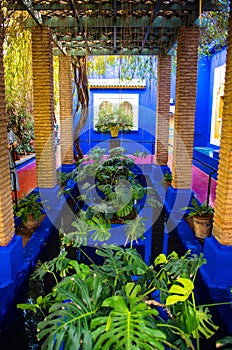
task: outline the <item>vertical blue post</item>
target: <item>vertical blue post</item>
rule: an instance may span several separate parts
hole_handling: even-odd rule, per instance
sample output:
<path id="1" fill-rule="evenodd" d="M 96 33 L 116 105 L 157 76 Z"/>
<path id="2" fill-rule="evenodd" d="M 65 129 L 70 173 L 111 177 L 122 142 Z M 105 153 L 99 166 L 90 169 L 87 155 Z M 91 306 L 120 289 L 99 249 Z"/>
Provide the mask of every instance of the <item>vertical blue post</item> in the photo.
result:
<path id="1" fill-rule="evenodd" d="M 168 244 L 169 234 L 166 227 L 166 223 L 164 226 L 164 231 L 163 246 L 163 252 L 162 250 L 163 254 L 165 254 L 167 257 L 168 249 Z"/>
<path id="2" fill-rule="evenodd" d="M 22 238 L 21 236 L 17 236 L 15 235 L 7 246 L 1 246 L 0 249 L 0 259 L 1 263 L 0 276 L 0 288 L 1 288 L 9 284 L 14 281 L 16 275 L 22 266 L 23 264 L 23 253 Z"/>

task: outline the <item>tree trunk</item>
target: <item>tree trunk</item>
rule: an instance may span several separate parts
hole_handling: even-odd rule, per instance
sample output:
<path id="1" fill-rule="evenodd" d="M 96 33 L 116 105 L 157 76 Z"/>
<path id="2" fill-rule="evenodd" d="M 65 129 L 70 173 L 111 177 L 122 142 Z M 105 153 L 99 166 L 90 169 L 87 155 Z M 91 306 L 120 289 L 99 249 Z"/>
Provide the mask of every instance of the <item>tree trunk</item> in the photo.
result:
<path id="1" fill-rule="evenodd" d="M 77 106 L 75 113 L 77 113 L 79 109 L 80 108 L 81 108 L 81 112 L 79 121 L 75 130 L 74 141 L 77 154 L 74 157 L 76 161 L 83 158 L 83 153 L 81 149 L 80 144 L 79 138 L 81 130 L 82 130 L 86 123 L 88 118 L 88 113 L 89 97 L 88 86 L 87 65 L 87 61 L 86 57 L 79 56 L 77 59 L 77 63 L 73 64 L 74 72 L 74 78 L 77 90 L 78 99 Z"/>

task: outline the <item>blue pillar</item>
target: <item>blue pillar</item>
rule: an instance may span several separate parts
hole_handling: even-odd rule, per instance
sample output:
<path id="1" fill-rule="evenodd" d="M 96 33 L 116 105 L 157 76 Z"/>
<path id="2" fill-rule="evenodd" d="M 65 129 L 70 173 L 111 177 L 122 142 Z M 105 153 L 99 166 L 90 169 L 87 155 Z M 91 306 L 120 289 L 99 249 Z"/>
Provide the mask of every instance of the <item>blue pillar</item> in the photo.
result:
<path id="1" fill-rule="evenodd" d="M 190 205 L 193 195 L 193 193 L 191 189 L 176 189 L 171 186 L 169 186 L 166 193 L 165 202 L 165 207 L 168 214 L 167 227 L 167 228 L 169 232 L 177 227 L 177 226 L 185 213 L 185 211 L 181 209 L 183 208 Z"/>
<path id="2" fill-rule="evenodd" d="M 45 208 L 46 215 L 48 211 L 53 210 L 57 211 L 61 210 L 64 201 L 63 197 L 65 197 L 63 195 L 59 195 L 60 190 L 60 186 L 58 185 L 57 185 L 52 188 L 37 188 L 33 191 L 39 193 L 41 200 L 41 201 L 45 201 L 44 210 Z"/>
<path id="3" fill-rule="evenodd" d="M 166 166 L 162 165 L 160 166 L 158 165 L 154 165 L 152 169 L 152 177 L 154 181 L 160 183 L 161 180 L 162 182 L 163 176 L 166 172 L 171 172 L 169 167 L 165 165 Z"/>
<path id="4" fill-rule="evenodd" d="M 17 236 L 15 235 L 7 246 L 0 246 L 0 259 L 1 263 L 0 276 L 0 288 L 2 288 L 12 282 L 13 282 L 18 272 L 22 266 L 24 261 L 23 256 L 22 236 Z"/>
<path id="5" fill-rule="evenodd" d="M 232 285 L 232 246 L 226 246 L 221 244 L 217 241 L 213 235 L 210 237 L 205 239 L 204 248 L 204 256 L 207 260 L 207 264 L 205 265 L 205 269 L 212 281 L 215 285 L 219 285 L 223 287 L 231 287 Z"/>
<path id="6" fill-rule="evenodd" d="M 62 164 L 59 170 L 62 172 L 67 173 L 72 172 L 74 169 L 75 171 L 76 165 L 77 164 L 73 163 L 71 164 Z"/>

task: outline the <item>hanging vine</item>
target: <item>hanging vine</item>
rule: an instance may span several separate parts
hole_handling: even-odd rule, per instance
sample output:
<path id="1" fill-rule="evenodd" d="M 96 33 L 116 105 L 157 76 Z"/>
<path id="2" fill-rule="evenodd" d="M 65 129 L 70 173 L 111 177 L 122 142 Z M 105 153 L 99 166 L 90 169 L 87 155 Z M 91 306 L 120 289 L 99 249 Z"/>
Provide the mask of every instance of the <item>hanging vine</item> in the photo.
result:
<path id="1" fill-rule="evenodd" d="M 146 79 L 157 78 L 157 56 L 134 56 L 129 56 L 92 56 L 88 61 L 88 70 L 89 76 L 93 77 L 93 78 L 109 76 L 120 79 L 125 80 L 130 80 L 134 78 Z"/>
<path id="2" fill-rule="evenodd" d="M 5 8 L 4 15 L 4 27 L 5 31 L 4 50 L 5 85 L 5 95 L 7 111 L 8 123 L 9 128 L 13 130 L 19 143 L 18 152 L 22 154 L 34 151 L 30 142 L 33 137 L 33 127 L 32 104 L 33 99 L 32 88 L 32 67 L 31 44 L 31 35 L 29 31 L 24 28 L 24 23 L 28 15 L 24 12 L 22 13 L 16 12 L 8 13 Z"/>
<path id="3" fill-rule="evenodd" d="M 76 160 L 83 158 L 83 153 L 80 146 L 80 142 L 79 138 L 81 130 L 83 129 L 87 121 L 88 117 L 89 95 L 88 87 L 87 64 L 87 58 L 84 56 L 79 56 L 73 64 L 74 76 L 74 81 L 76 86 L 77 92 L 77 104 L 75 114 L 80 110 L 80 117 L 76 128 L 74 132 L 74 143 L 76 151 L 79 156 L 74 156 Z"/>
<path id="4" fill-rule="evenodd" d="M 219 51 L 224 48 L 227 44 L 228 29 L 229 7 L 229 0 L 220 0 L 221 7 L 221 11 L 207 11 L 203 12 L 201 18 L 202 22 L 202 26 L 200 26 L 201 34 L 199 53 L 202 56 L 209 56 L 213 53 Z"/>

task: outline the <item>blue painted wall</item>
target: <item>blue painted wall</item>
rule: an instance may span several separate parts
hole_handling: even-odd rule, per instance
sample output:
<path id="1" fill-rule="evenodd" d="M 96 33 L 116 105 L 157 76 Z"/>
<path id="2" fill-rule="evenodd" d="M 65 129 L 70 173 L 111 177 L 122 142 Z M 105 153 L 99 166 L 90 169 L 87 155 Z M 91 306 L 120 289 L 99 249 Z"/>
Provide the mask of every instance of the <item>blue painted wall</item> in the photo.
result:
<path id="1" fill-rule="evenodd" d="M 221 51 L 216 53 L 209 57 L 205 57 L 199 60 L 198 69 L 197 94 L 196 105 L 195 128 L 194 150 L 193 155 L 194 159 L 193 163 L 203 171 L 209 174 L 218 169 L 219 151 L 220 147 L 211 143 L 210 140 L 212 115 L 213 99 L 214 70 L 214 69 L 226 63 L 226 49 Z M 217 172 L 213 172 L 213 178 L 217 180 Z"/>
<path id="2" fill-rule="evenodd" d="M 221 51 L 212 55 L 211 59 L 210 72 L 210 78 L 209 85 L 210 83 L 209 95 L 210 113 L 210 124 L 211 122 L 212 107 L 213 91 L 213 86 L 214 74 L 214 70 L 215 68 L 225 64 L 226 62 L 226 56 L 227 50 L 225 49 Z M 215 148 L 218 149 L 219 147 L 212 145 L 209 139 L 209 145 L 211 148 Z"/>
<path id="3" fill-rule="evenodd" d="M 156 123 L 155 110 L 156 112 L 156 94 L 157 88 L 155 79 L 152 79 L 151 83 L 147 83 L 146 88 L 144 89 L 90 89 L 89 116 L 87 123 L 80 137 L 81 145 L 83 152 L 86 153 L 93 147 L 98 146 L 109 148 L 109 144 L 111 140 L 110 134 L 98 132 L 93 130 L 93 97 L 94 93 L 103 94 L 113 93 L 138 94 L 139 96 L 139 106 L 138 127 L 138 131 L 134 131 L 127 133 L 119 133 L 119 139 L 122 145 L 128 150 L 128 153 L 133 153 L 138 150 L 147 152 L 149 154 L 154 154 L 155 135 Z"/>
<path id="4" fill-rule="evenodd" d="M 198 68 L 197 91 L 196 107 L 195 124 L 195 131 L 194 146 L 199 147 L 208 146 L 210 135 L 210 114 L 209 95 L 209 91 L 210 69 L 210 59 L 207 57 L 200 60 L 198 64 Z"/>
<path id="5" fill-rule="evenodd" d="M 83 152 L 86 153 L 92 148 L 98 145 L 109 148 L 110 139 L 110 135 L 97 132 L 93 130 L 93 94 L 98 93 L 139 93 L 139 130 L 124 134 L 120 133 L 119 137 L 121 144 L 126 147 L 129 153 L 133 153 L 138 149 L 154 155 L 155 149 L 156 110 L 157 81 L 153 78 L 150 83 L 147 81 L 146 89 L 90 89 L 89 117 L 86 125 L 80 137 L 81 145 Z M 211 144 L 210 143 L 211 120 L 212 108 L 213 84 L 214 72 L 214 68 L 224 64 L 226 59 L 226 48 L 220 52 L 214 54 L 210 57 L 205 57 L 199 60 L 198 67 L 197 92 L 195 124 L 195 134 L 194 147 L 204 147 L 214 149 L 220 148 Z M 173 72 L 171 82 L 171 97 L 175 100 L 175 74 Z M 74 128 L 77 123 L 79 116 L 77 115 L 74 121 Z"/>
<path id="6" fill-rule="evenodd" d="M 211 119 L 212 113 L 213 91 L 214 69 L 219 66 L 224 64 L 226 61 L 226 49 L 221 51 L 213 54 L 212 56 L 203 58 L 199 60 L 198 69 L 197 92 L 196 108 L 195 127 L 195 136 L 194 147 L 209 147 L 215 149 L 220 148 L 210 143 Z"/>

